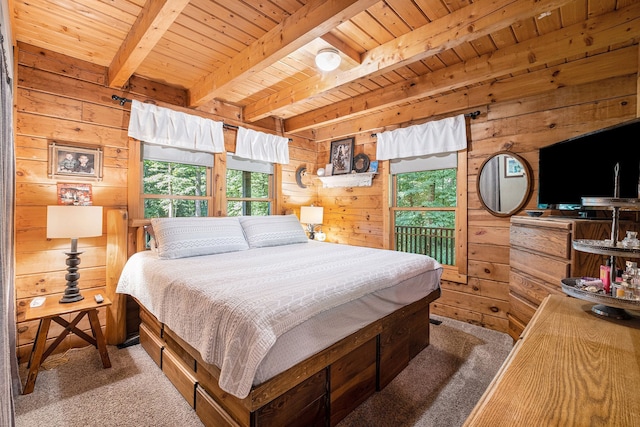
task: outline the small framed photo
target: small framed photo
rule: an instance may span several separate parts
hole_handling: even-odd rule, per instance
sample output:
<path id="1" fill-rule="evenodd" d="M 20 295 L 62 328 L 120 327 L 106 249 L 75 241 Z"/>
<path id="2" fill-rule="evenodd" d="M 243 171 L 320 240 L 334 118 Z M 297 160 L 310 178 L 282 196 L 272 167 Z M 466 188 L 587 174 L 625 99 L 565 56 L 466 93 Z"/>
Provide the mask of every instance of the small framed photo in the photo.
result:
<path id="1" fill-rule="evenodd" d="M 102 150 L 98 148 L 77 147 L 53 142 L 49 146 L 49 178 L 66 178 L 71 177 L 98 180 L 102 180 Z"/>
<path id="2" fill-rule="evenodd" d="M 516 159 L 510 156 L 504 156 L 504 165 L 505 177 L 520 177 L 524 176 L 524 169 L 521 163 Z"/>
<path id="3" fill-rule="evenodd" d="M 344 174 L 351 173 L 352 169 L 353 161 L 354 137 L 344 139 L 331 142 L 330 162 L 333 166 L 333 175 Z"/>
<path id="4" fill-rule="evenodd" d="M 331 163 L 327 163 L 325 167 L 325 176 L 332 176 L 333 174 L 333 164 Z"/>
<path id="5" fill-rule="evenodd" d="M 377 160 L 375 161 L 371 161 L 370 163 L 369 172 L 376 173 L 378 172 L 378 162 Z"/>
<path id="6" fill-rule="evenodd" d="M 57 183 L 57 197 L 59 205 L 92 206 L 92 188 L 91 184 L 81 183 Z"/>

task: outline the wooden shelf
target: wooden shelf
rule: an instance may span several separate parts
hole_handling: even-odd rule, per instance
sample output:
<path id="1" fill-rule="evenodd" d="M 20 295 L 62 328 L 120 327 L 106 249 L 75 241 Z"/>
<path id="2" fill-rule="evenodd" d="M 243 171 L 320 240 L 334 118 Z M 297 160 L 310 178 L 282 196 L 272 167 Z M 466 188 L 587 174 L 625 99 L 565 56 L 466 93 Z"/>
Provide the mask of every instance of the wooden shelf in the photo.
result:
<path id="1" fill-rule="evenodd" d="M 353 187 L 358 187 L 371 186 L 373 177 L 377 173 L 371 172 L 365 172 L 361 173 L 356 173 L 340 175 L 336 175 L 323 177 L 317 177 L 323 182 L 323 188 Z"/>

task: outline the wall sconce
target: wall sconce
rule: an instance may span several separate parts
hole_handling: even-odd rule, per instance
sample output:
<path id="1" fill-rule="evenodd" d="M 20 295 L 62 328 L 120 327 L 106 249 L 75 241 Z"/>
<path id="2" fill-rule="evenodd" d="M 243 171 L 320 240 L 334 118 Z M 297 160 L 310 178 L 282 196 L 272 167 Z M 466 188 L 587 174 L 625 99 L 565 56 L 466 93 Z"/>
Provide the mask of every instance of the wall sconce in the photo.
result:
<path id="1" fill-rule="evenodd" d="M 318 51 L 315 60 L 315 62 L 319 69 L 326 72 L 331 71 L 337 69 L 341 62 L 341 58 L 337 49 L 331 48 L 325 48 Z"/>
<path id="2" fill-rule="evenodd" d="M 314 239 L 315 235 L 315 229 L 316 225 L 321 225 L 323 221 L 323 207 L 308 206 L 302 206 L 300 213 L 300 222 L 306 224 L 307 224 L 307 231 L 309 234 L 309 239 Z"/>
<path id="3" fill-rule="evenodd" d="M 101 206 L 47 206 L 47 238 L 71 238 L 71 250 L 64 253 L 68 256 L 66 263 L 68 272 L 65 277 L 67 281 L 65 291 L 59 303 L 68 303 L 82 300 L 84 298 L 80 293 L 78 286 L 78 280 L 80 276 L 78 272 L 80 261 L 79 254 L 83 253 L 77 251 L 77 240 L 81 237 L 93 237 L 102 235 L 102 230 L 103 210 Z"/>

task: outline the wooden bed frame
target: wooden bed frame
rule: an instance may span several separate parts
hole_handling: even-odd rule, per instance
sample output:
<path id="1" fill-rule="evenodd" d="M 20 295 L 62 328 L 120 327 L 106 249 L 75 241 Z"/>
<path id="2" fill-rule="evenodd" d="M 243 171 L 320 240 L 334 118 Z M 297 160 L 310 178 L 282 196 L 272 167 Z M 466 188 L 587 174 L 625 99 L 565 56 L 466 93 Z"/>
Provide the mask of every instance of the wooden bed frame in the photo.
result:
<path id="1" fill-rule="evenodd" d="M 429 304 L 440 296 L 439 288 L 426 297 L 368 325 L 262 384 L 253 387 L 248 397 L 240 399 L 220 389 L 218 385 L 219 369 L 215 366 L 204 362 L 197 351 L 159 321 L 141 305 L 139 333 L 141 345 L 194 409 L 206 426 L 240 426 L 245 427 L 280 426 L 334 426 L 376 391 L 381 390 L 408 365 L 409 361 L 429 344 Z M 128 221 L 125 210 L 108 211 L 107 295 L 115 302 L 107 316 L 107 338 L 110 345 L 125 341 L 126 335 L 124 295 L 115 294 L 117 279 L 128 256 L 142 249 L 144 221 Z M 125 256 L 117 253 L 118 243 L 129 249 Z"/>

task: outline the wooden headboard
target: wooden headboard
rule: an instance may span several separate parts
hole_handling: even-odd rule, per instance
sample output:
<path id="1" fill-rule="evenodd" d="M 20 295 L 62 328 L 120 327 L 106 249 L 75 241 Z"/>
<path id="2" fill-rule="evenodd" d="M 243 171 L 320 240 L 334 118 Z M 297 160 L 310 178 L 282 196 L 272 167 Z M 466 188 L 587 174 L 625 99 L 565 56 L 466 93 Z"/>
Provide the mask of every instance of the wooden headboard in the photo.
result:
<path id="1" fill-rule="evenodd" d="M 106 313 L 106 339 L 108 344 L 115 345 L 123 343 L 127 338 L 127 300 L 125 295 L 115 293 L 120 275 L 128 258 L 135 253 L 146 249 L 146 243 L 144 227 L 151 222 L 147 219 L 129 219 L 126 209 L 113 209 L 107 211 L 107 239 L 106 262 L 106 296 L 113 302 Z"/>

